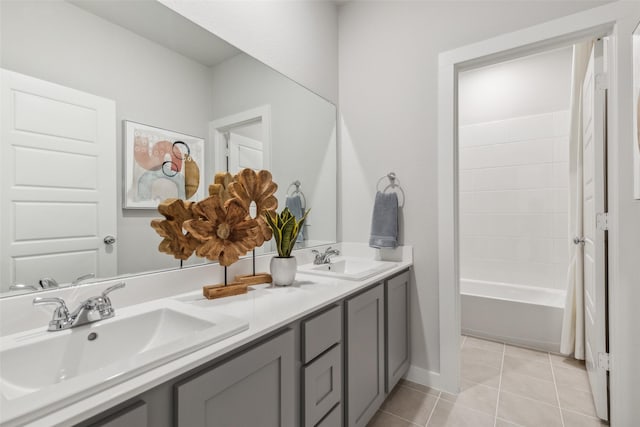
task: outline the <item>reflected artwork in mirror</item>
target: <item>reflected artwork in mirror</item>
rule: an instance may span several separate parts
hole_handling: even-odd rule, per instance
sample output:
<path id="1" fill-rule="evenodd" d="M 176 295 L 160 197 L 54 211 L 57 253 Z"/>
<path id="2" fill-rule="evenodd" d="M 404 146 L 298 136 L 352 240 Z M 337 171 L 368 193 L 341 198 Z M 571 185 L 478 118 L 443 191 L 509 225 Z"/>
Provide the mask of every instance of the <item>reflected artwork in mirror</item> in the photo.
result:
<path id="1" fill-rule="evenodd" d="M 127 123 L 142 124 L 155 132 L 168 132 L 186 139 L 192 151 L 199 147 L 197 191 L 189 201 L 205 198 L 217 172 L 228 171 L 233 175 L 243 168 L 267 169 L 281 185 L 276 194 L 280 208 L 285 208 L 290 184 L 297 182 L 308 208 L 312 208 L 297 248 L 336 242 L 336 106 L 154 0 L 128 2 L 110 1 L 26 0 L 0 3 L 0 65 L 2 73 L 2 177 L 0 183 L 0 295 L 7 296 L 54 286 L 68 286 L 116 277 L 198 265 L 208 261 L 195 255 L 182 262 L 157 251 L 162 240 L 148 224 L 158 216 L 157 200 L 146 206 L 127 200 L 132 182 L 128 172 Z M 156 153 L 150 143 L 141 157 L 156 158 L 171 174 L 180 171 L 171 152 Z M 162 178 L 149 183 L 149 192 L 174 195 L 175 188 L 186 188 Z M 256 253 L 273 252 L 273 242 L 266 242 Z M 179 144 L 177 158 L 188 154 Z"/>

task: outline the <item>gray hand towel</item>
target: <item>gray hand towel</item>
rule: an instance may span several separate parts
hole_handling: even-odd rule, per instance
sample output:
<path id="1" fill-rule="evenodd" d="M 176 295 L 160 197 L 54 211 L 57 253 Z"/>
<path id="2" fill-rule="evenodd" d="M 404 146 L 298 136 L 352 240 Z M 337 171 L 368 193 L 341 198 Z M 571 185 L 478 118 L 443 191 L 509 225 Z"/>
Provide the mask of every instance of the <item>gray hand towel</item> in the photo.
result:
<path id="1" fill-rule="evenodd" d="M 389 247 L 394 248 L 398 245 L 398 198 L 396 192 L 385 193 L 377 191 L 373 210 L 371 230 L 371 234 L 369 244 L 370 247 L 377 248 Z"/>
<path id="2" fill-rule="evenodd" d="M 291 196 L 287 196 L 285 204 L 292 214 L 297 220 L 301 219 L 304 213 L 303 210 L 301 197 L 297 194 Z M 304 225 L 298 235 L 296 242 L 300 242 L 304 241 Z"/>

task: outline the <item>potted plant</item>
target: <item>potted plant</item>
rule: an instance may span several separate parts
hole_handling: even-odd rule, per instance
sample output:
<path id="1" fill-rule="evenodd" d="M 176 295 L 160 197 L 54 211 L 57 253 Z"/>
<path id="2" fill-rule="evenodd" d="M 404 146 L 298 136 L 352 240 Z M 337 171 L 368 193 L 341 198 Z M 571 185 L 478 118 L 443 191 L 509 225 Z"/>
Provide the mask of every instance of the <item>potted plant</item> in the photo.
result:
<path id="1" fill-rule="evenodd" d="M 303 225 L 310 210 L 307 210 L 299 221 L 286 206 L 283 211 L 279 214 L 273 211 L 265 212 L 264 216 L 267 223 L 273 232 L 273 235 L 275 239 L 278 256 L 271 259 L 270 267 L 273 284 L 279 286 L 288 286 L 293 284 L 297 267 L 296 257 L 290 256 Z"/>

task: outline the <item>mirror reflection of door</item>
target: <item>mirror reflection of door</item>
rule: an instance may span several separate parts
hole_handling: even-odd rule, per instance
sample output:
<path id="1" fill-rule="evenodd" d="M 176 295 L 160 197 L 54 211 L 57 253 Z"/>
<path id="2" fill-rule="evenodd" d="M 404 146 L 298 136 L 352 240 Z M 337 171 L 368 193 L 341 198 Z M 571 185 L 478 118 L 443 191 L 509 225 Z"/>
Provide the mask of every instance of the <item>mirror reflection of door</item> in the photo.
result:
<path id="1" fill-rule="evenodd" d="M 1 110 L 3 153 L 1 164 L 4 173 L 0 190 L 3 209 L 0 223 L 2 263 L 0 270 L 1 291 L 8 291 L 15 283 L 39 288 L 39 282 L 47 276 L 61 285 L 73 282 L 84 276 L 109 277 L 117 275 L 116 230 L 116 215 L 113 207 L 116 203 L 116 185 L 113 168 L 115 161 L 115 103 L 111 100 L 7 70 L 1 70 L 2 76 Z"/>
<path id="2" fill-rule="evenodd" d="M 262 169 L 271 170 L 271 152 L 270 135 L 271 123 L 270 106 L 265 105 L 218 119 L 210 123 L 211 138 L 214 143 L 214 149 L 210 151 L 215 157 L 209 161 L 216 166 L 216 172 L 225 170 L 233 175 L 237 174 L 241 169 L 249 168 L 257 171 Z M 265 243 L 260 247 L 255 249 L 255 255 L 271 252 L 275 250 L 274 244 L 270 241 Z M 251 217 L 255 217 L 255 212 L 250 212 Z"/>
<path id="3" fill-rule="evenodd" d="M 256 170 L 260 170 L 264 168 L 264 146 L 262 132 L 262 120 L 260 119 L 253 122 L 245 123 L 233 127 L 224 132 L 224 136 L 226 140 L 227 148 L 227 171 L 232 174 L 237 174 L 241 169 L 250 168 Z"/>

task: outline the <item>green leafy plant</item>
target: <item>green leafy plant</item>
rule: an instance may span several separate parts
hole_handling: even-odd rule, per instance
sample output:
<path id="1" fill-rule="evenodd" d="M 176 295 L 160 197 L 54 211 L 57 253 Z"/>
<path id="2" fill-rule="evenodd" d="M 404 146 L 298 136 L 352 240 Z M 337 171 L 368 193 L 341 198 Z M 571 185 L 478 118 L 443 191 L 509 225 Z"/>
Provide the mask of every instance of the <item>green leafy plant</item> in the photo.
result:
<path id="1" fill-rule="evenodd" d="M 295 217 L 286 206 L 283 211 L 279 214 L 273 211 L 269 211 L 265 212 L 264 216 L 267 223 L 273 232 L 279 257 L 290 257 L 300 231 L 311 209 L 307 210 L 299 221 Z"/>

